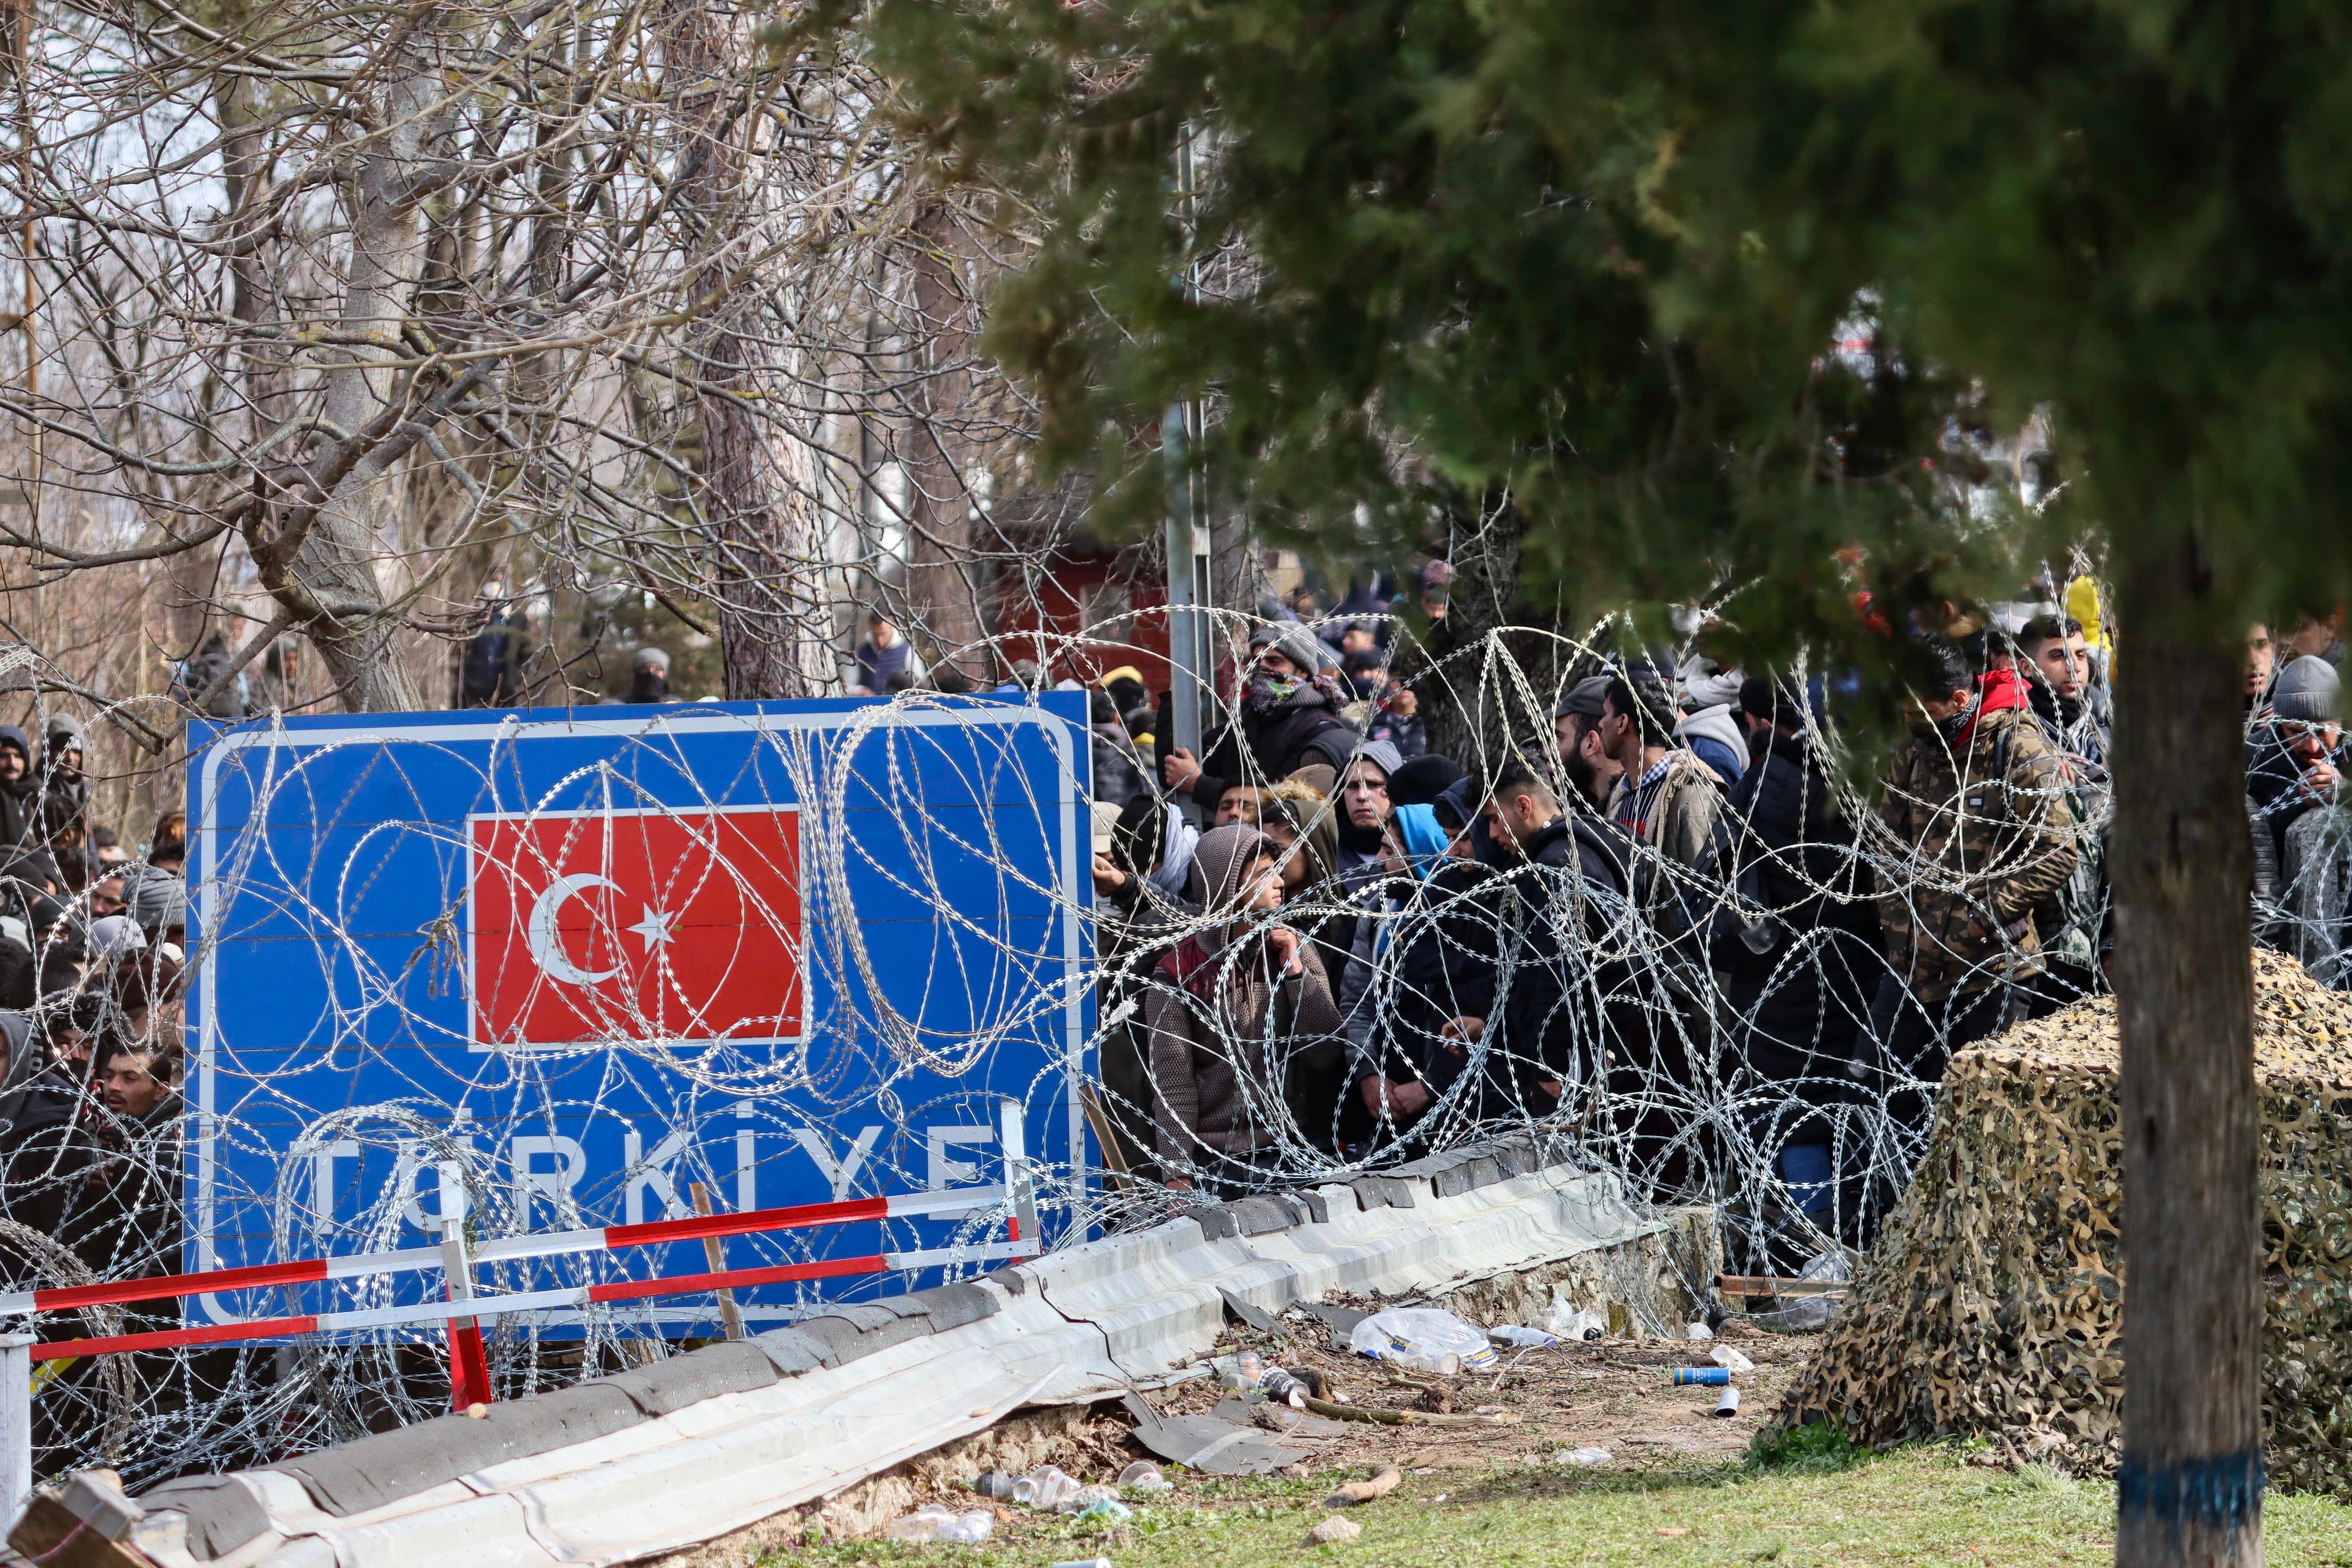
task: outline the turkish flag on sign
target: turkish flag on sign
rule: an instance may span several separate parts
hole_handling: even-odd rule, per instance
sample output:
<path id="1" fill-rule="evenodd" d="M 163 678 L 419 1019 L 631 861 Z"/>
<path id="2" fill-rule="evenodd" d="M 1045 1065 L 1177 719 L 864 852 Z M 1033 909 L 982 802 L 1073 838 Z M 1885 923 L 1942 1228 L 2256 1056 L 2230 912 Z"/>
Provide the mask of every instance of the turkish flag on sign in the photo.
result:
<path id="1" fill-rule="evenodd" d="M 471 1039 L 477 1047 L 560 1046 L 616 1038 L 754 1044 L 798 1040 L 803 1031 L 803 908 L 795 811 L 765 805 L 755 808 L 592 812 L 472 818 L 468 890 Z"/>

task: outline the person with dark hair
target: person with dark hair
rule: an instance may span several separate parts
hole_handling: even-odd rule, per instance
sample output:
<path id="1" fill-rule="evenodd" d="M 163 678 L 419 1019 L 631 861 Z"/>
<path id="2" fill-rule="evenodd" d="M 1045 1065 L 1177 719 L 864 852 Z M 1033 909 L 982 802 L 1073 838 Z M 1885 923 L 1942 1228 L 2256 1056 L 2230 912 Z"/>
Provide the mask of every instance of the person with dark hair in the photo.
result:
<path id="1" fill-rule="evenodd" d="M 1157 1102 L 1157 1147 L 1164 1180 L 1170 1187 L 1239 1195 L 1261 1187 L 1279 1170 L 1286 1138 L 1295 1137 L 1293 1068 L 1337 1058 L 1339 1019 L 1316 946 L 1278 919 L 1284 895 L 1278 853 L 1258 829 L 1236 823 L 1205 834 L 1195 853 L 1193 891 L 1210 925 L 1186 937 L 1160 960 L 1143 1003 Z"/>
<path id="2" fill-rule="evenodd" d="M 88 881 L 81 862 L 95 856 L 84 857 L 91 787 L 85 766 L 89 742 L 81 723 L 67 713 L 53 712 L 46 724 L 42 780 L 42 831 L 54 847 L 72 849 L 78 881 L 68 877 L 68 885 L 78 889 Z"/>
<path id="3" fill-rule="evenodd" d="M 2045 614 L 2028 622 L 2019 635 L 2020 671 L 2026 680 L 2032 711 L 2058 757 L 2076 837 L 2077 864 L 2063 888 L 2034 912 L 2042 947 L 2043 973 L 2031 983 L 2031 1010 L 2036 1017 L 2053 1013 L 2097 990 L 2101 978 L 2098 959 L 2109 906 L 2105 832 L 2112 819 L 2111 725 L 2105 688 L 2095 681 L 2082 625 L 2071 616 Z"/>
<path id="4" fill-rule="evenodd" d="M 184 1106 L 179 1089 L 179 1047 L 128 1031 L 110 1032 L 95 1053 L 98 1111 L 92 1121 L 93 1148 L 60 1237 L 102 1279 L 138 1279 L 176 1272 L 182 1240 L 179 1205 Z M 139 1303 L 126 1313 L 126 1328 L 146 1331 L 174 1326 L 181 1317 L 176 1298 Z"/>
<path id="5" fill-rule="evenodd" d="M 1220 798 L 1211 826 L 1223 826 L 1239 821 L 1254 826 L 1260 825 L 1261 792 L 1255 785 L 1236 783 L 1229 784 Z"/>
<path id="6" fill-rule="evenodd" d="M 1367 721 L 1366 738 L 1384 742 L 1396 749 L 1400 756 L 1409 761 L 1425 753 L 1427 748 L 1426 725 L 1418 710 L 1419 696 L 1412 687 L 1389 682 L 1383 685 Z"/>
<path id="7" fill-rule="evenodd" d="M 103 825 L 92 825 L 89 835 L 89 843 L 95 851 L 98 859 L 104 865 L 113 866 L 122 864 L 127 858 L 120 844 L 119 835 L 113 827 Z"/>
<path id="8" fill-rule="evenodd" d="M 1612 678 L 1599 674 L 1574 684 L 1555 708 L 1555 731 L 1561 773 L 1574 790 L 1580 805 L 1597 809 L 1604 809 L 1623 771 L 1600 742 L 1598 724 L 1606 710 L 1605 698 Z"/>
<path id="9" fill-rule="evenodd" d="M 47 1236 L 58 1236 L 77 1202 L 79 1179 L 89 1163 L 90 1147 L 84 1116 L 89 1066 L 87 1057 L 51 1060 L 31 1014 L 15 1009 L 0 1012 L 0 1215 Z"/>
<path id="10" fill-rule="evenodd" d="M 1096 684 L 1111 698 L 1116 711 L 1124 719 L 1139 710 L 1149 711 L 1150 693 L 1139 670 L 1134 666 L 1121 666 L 1103 673 Z"/>
<path id="11" fill-rule="evenodd" d="M 1360 737 L 1339 712 L 1348 700 L 1333 680 L 1319 674 L 1321 650 L 1313 635 L 1298 625 L 1281 623 L 1260 626 L 1251 638 L 1253 659 L 1237 721 L 1227 723 L 1196 760 L 1188 750 L 1174 746 L 1165 698 L 1157 731 L 1163 747 L 1160 773 L 1169 791 L 1188 792 L 1202 815 L 1213 815 L 1227 787 L 1234 783 L 1272 783 L 1311 763 L 1339 767 L 1354 752 Z"/>
<path id="12" fill-rule="evenodd" d="M 1378 650 L 1368 646 L 1353 649 L 1343 649 L 1343 671 L 1347 687 L 1356 700 L 1377 700 L 1387 687 L 1389 679 L 1384 659 Z M 1362 638 L 1369 641 L 1370 633 L 1360 627 L 1350 627 L 1346 635 L 1349 638 Z"/>
<path id="13" fill-rule="evenodd" d="M 1807 724 L 1815 699 L 1794 680 L 1748 677 L 1742 684 L 1740 704 L 1751 763 L 1727 802 L 1734 831 L 1732 868 L 1734 906 L 1718 927 L 1714 951 L 1748 1081 L 1732 1086 L 1740 1103 L 1753 1107 L 1748 1127 L 1753 1143 L 1786 1184 L 1794 1208 L 1824 1234 L 1838 1235 L 1840 1111 L 1853 1099 L 1847 1067 L 1866 1022 L 1884 963 L 1875 889 L 1862 852 L 1861 821 L 1842 810 L 1827 770 L 1814 752 Z"/>
<path id="14" fill-rule="evenodd" d="M 35 769 L 33 747 L 24 730 L 13 724 L 0 724 L 0 848 L 15 849 L 38 846 L 44 838 L 41 805 L 42 795 L 40 781 Z"/>
<path id="15" fill-rule="evenodd" d="M 1614 925 L 1626 915 L 1633 861 L 1632 841 L 1619 826 L 1593 812 L 1564 810 L 1551 786 L 1525 763 L 1514 761 L 1487 781 L 1484 811 L 1489 835 L 1514 872 L 1513 886 L 1521 908 L 1510 979 L 1492 1017 L 1455 1019 L 1455 1034 L 1472 1040 L 1500 1031 L 1488 1048 L 1508 1063 L 1507 1075 L 1489 1073 L 1528 1113 L 1542 1115 L 1559 1108 L 1569 1084 L 1591 1081 L 1602 1072 L 1610 1052 L 1638 1047 L 1614 1029 L 1602 1004 L 1622 986 L 1622 965 L 1596 962 Z M 1638 1072 L 1654 1064 L 1627 1055 L 1623 1065 Z"/>
<path id="16" fill-rule="evenodd" d="M 1674 744 L 1675 708 L 1661 679 L 1643 662 L 1637 661 L 1629 670 L 1612 678 L 1603 695 L 1602 715 L 1595 728 L 1601 748 L 1623 770 L 1611 804 L 1611 815 L 1633 839 L 1681 868 L 1703 876 L 1714 870 L 1724 845 L 1723 793 L 1713 772 L 1693 753 Z"/>
<path id="17" fill-rule="evenodd" d="M 1389 795 L 1394 806 L 1433 805 L 1445 790 L 1465 775 L 1465 770 L 1452 759 L 1434 753 L 1425 753 L 1403 761 L 1389 779 Z"/>
<path id="18" fill-rule="evenodd" d="M 1109 852 L 1095 855 L 1093 874 L 1098 919 L 1097 1017 L 1103 1020 L 1096 1050 L 1100 1110 L 1117 1143 L 1120 1167 L 1129 1175 L 1157 1177 L 1154 1097 L 1149 1066 L 1150 1038 L 1140 1013 L 1154 967 L 1199 913 L 1186 896 L 1197 834 L 1174 808 L 1148 792 L 1128 801 L 1112 826 Z"/>
<path id="19" fill-rule="evenodd" d="M 1094 798 L 1106 805 L 1123 807 L 1139 794 L 1156 795 L 1144 759 L 1129 736 L 1109 692 L 1097 686 L 1089 692 L 1089 727 Z M 895 679 L 907 678 L 902 669 Z"/>
<path id="20" fill-rule="evenodd" d="M 1924 1133 L 1934 1090 L 1953 1051 L 2008 1026 L 2019 985 L 2042 969 L 2034 910 L 2064 886 L 2078 860 L 2060 758 L 2031 716 L 2015 671 L 1994 671 L 1979 683 L 1950 641 L 1930 637 L 1922 643 L 1928 676 L 1909 703 L 1914 738 L 1886 773 L 1880 821 L 1909 858 L 1882 873 L 1880 910 L 1890 968 L 1873 1004 L 1873 1030 L 1894 1089 L 1888 1111 L 1914 1135 Z"/>
<path id="21" fill-rule="evenodd" d="M 864 694 L 879 696 L 887 692 L 889 677 L 904 672 L 912 683 L 921 681 L 926 667 L 884 610 L 877 606 L 866 616 L 866 634 L 854 652 L 855 685 Z"/>

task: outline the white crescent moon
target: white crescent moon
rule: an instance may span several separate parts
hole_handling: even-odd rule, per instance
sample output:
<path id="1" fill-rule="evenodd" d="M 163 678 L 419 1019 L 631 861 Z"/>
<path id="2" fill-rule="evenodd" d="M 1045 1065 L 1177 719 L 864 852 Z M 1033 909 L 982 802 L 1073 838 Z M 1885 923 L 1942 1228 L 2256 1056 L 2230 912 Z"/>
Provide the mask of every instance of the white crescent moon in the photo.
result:
<path id="1" fill-rule="evenodd" d="M 583 889 L 600 887 L 618 891 L 616 883 L 593 874 L 572 874 L 557 879 L 538 899 L 527 923 L 526 941 L 536 965 L 555 981 L 576 985 L 593 984 L 618 974 L 618 967 L 594 972 L 583 970 L 569 959 L 560 945 L 556 922 L 562 905 Z"/>

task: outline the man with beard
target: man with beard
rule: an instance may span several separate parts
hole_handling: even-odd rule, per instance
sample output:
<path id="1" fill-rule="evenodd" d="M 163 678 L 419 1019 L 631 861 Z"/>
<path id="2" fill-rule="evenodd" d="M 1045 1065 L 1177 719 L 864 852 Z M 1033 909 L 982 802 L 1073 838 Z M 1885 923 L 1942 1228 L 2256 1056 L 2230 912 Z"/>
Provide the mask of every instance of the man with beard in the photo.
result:
<path id="1" fill-rule="evenodd" d="M 1226 724 L 1199 759 L 1183 748 L 1168 745 L 1161 761 L 1162 780 L 1171 791 L 1189 793 L 1203 817 L 1213 817 L 1227 788 L 1235 784 L 1270 784 L 1312 763 L 1339 768 L 1353 752 L 1360 737 L 1339 711 L 1348 701 L 1335 681 L 1317 674 L 1323 654 L 1314 636 L 1300 625 L 1276 624 L 1261 626 L 1250 639 L 1254 657 L 1237 722 Z M 1155 731 L 1165 740 L 1173 736 L 1172 725 L 1164 710 Z"/>
<path id="2" fill-rule="evenodd" d="M 81 1193 L 64 1238 L 93 1270 L 105 1279 L 142 1278 L 173 1272 L 181 1244 L 178 1202 L 181 1173 L 181 1124 L 184 1103 L 175 1085 L 178 1048 L 127 1035 L 115 1035 L 97 1051 L 97 1088 L 105 1110 L 95 1121 L 95 1156 L 81 1183 Z M 125 1326 L 144 1331 L 174 1326 L 180 1321 L 176 1300 L 168 1298 L 133 1306 Z"/>
<path id="3" fill-rule="evenodd" d="M 1559 755 L 1562 774 L 1586 805 L 1597 810 L 1604 806 L 1623 770 L 1600 745 L 1596 728 L 1605 710 L 1605 699 L 1612 677 L 1598 674 L 1574 685 L 1554 710 Z"/>
<path id="4" fill-rule="evenodd" d="M 1953 1051 L 2006 1028 L 2018 984 L 2041 972 L 2041 936 L 2033 912 L 2065 885 L 2076 868 L 2076 837 L 2059 757 L 2033 719 L 2015 670 L 1991 671 L 1979 683 L 1953 643 L 1937 637 L 1925 644 L 1930 672 L 1922 694 L 1909 701 L 1914 739 L 1895 759 L 1885 779 L 1880 820 L 1907 858 L 1883 869 L 1880 910 L 1889 967 L 1873 1004 L 1873 1026 L 1890 1079 L 1888 1115 L 1914 1137 L 1925 1134 L 1933 1092 Z"/>
<path id="5" fill-rule="evenodd" d="M 2028 621 L 2017 638 L 2032 711 L 2058 757 L 2074 820 L 2078 858 L 2067 883 L 2034 912 L 2037 929 L 2042 932 L 2044 972 L 2032 983 L 2031 1010 L 2037 1017 L 2057 1011 L 2097 989 L 2100 978 L 2098 959 L 2109 906 L 2105 836 L 2112 817 L 2109 766 L 2112 724 L 2105 691 L 2092 683 L 2089 653 L 2081 624 L 2070 617 L 2052 615 Z"/>
<path id="6" fill-rule="evenodd" d="M 34 769 L 32 746 L 25 731 L 15 725 L 0 724 L 0 849 L 38 847 L 43 838 L 41 814 L 42 789 Z"/>

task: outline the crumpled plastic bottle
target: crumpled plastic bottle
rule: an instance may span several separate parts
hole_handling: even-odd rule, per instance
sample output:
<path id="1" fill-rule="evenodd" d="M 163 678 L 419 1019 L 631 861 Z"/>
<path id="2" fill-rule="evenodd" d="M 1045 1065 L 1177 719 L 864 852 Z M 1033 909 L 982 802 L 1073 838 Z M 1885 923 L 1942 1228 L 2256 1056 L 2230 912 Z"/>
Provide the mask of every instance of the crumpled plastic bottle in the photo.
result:
<path id="1" fill-rule="evenodd" d="M 1598 1313 L 1575 1308 L 1561 1296 L 1556 1294 L 1537 1324 L 1540 1329 L 1563 1340 L 1574 1342 L 1596 1341 L 1605 1337 L 1607 1326 L 1605 1319 Z"/>
<path id="2" fill-rule="evenodd" d="M 892 1540 L 912 1543 L 982 1544 L 990 1538 L 994 1521 L 992 1514 L 983 1509 L 959 1513 L 935 1502 L 887 1524 L 886 1532 Z"/>
<path id="3" fill-rule="evenodd" d="M 1429 1308 L 1392 1308 L 1370 1315 L 1355 1325 L 1350 1336 L 1351 1348 L 1358 1353 L 1400 1366 L 1449 1374 L 1464 1370 L 1481 1371 L 1493 1368 L 1499 1357 L 1484 1332 L 1444 1310 Z"/>

